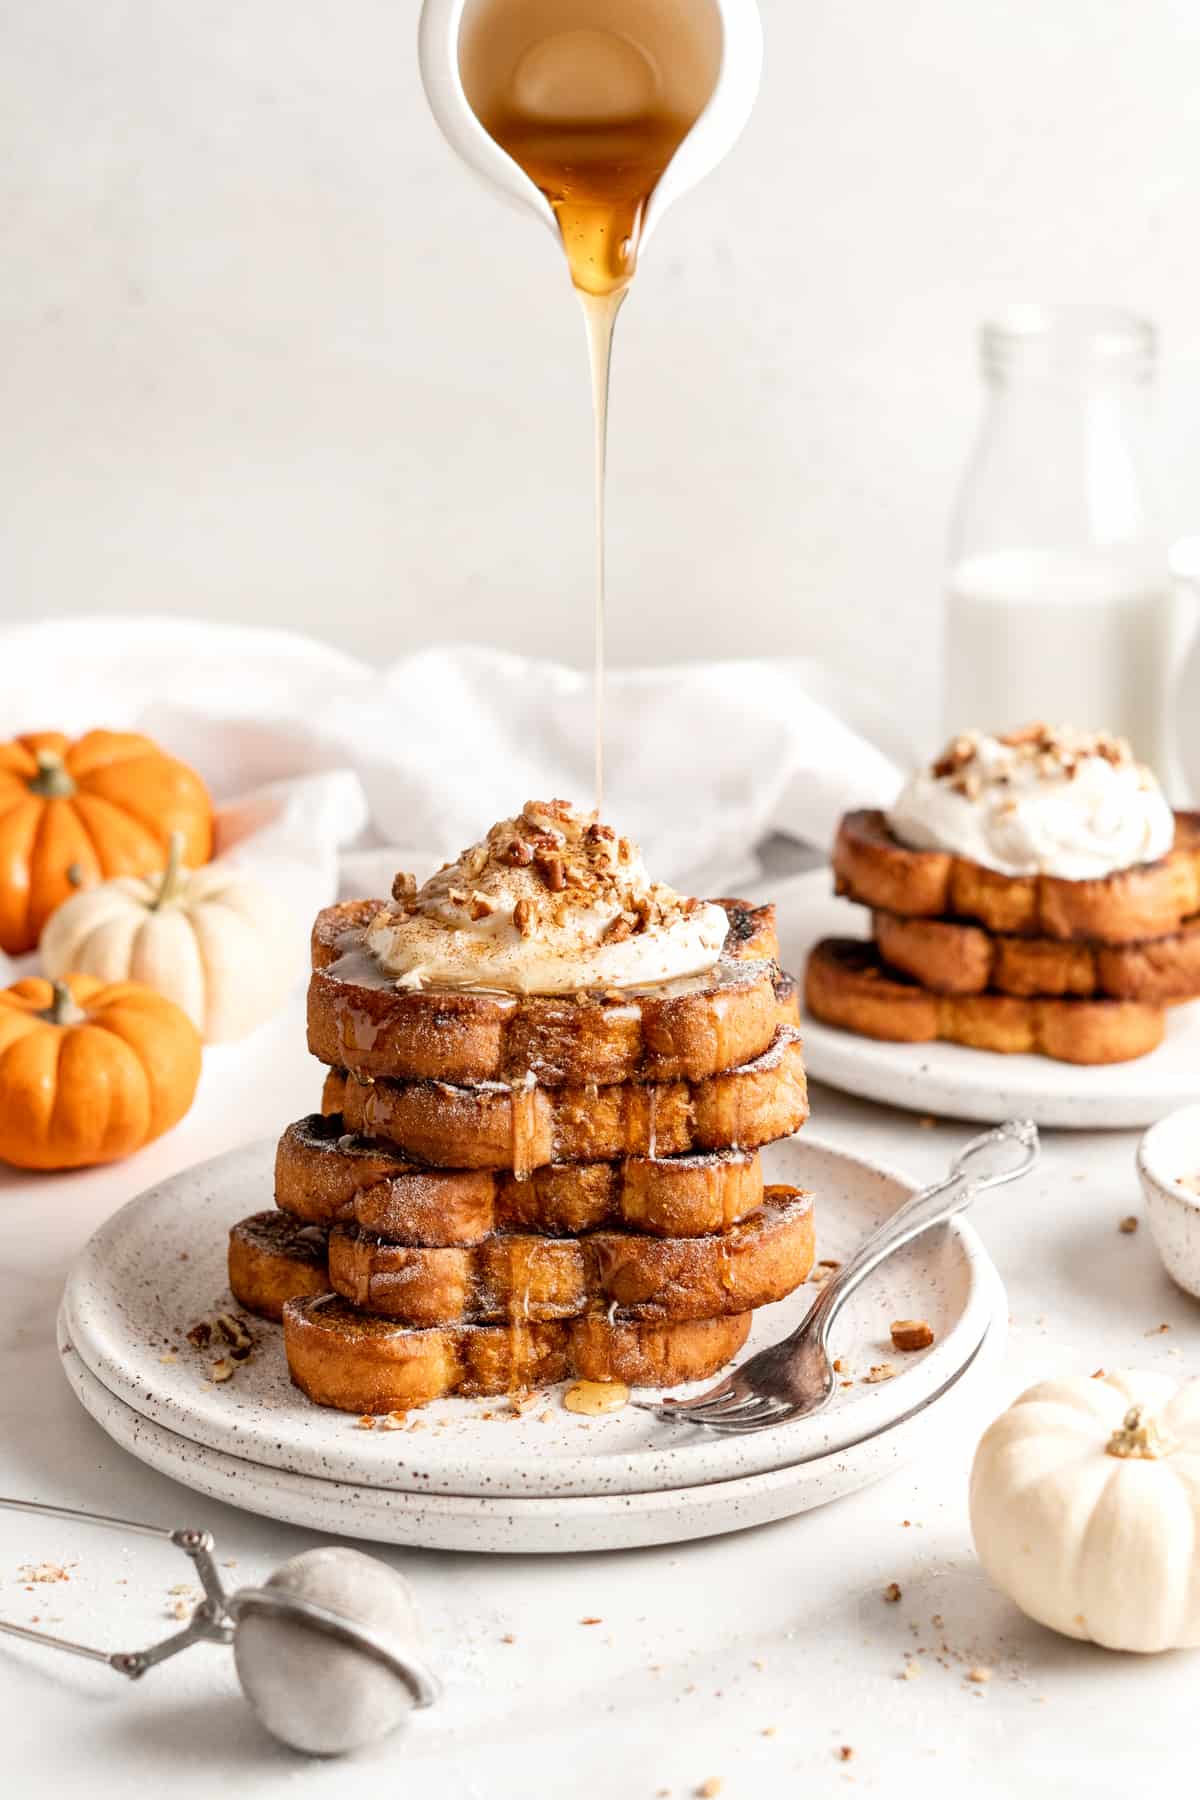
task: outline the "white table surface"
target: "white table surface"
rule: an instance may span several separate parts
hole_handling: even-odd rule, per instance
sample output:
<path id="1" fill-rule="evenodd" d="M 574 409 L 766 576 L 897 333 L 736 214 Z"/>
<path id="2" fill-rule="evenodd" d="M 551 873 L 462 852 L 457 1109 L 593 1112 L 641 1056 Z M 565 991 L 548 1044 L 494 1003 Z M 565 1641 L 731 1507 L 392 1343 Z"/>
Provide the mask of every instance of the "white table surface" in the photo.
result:
<path id="1" fill-rule="evenodd" d="M 273 1744 L 240 1700 L 228 1652 L 203 1646 L 131 1685 L 102 1668 L 0 1639 L 0 1790 L 4 1795 L 191 1796 L 359 1795 L 364 1781 L 427 1800 L 643 1800 L 688 1796 L 715 1777 L 723 1800 L 861 1791 L 892 1795 L 1031 1795 L 1193 1791 L 1198 1655 L 1127 1659 L 1064 1641 L 1026 1622 L 986 1582 L 971 1551 L 965 1485 L 974 1440 L 947 1443 L 938 1458 L 805 1517 L 685 1547 L 562 1558 L 511 1558 L 382 1549 L 413 1580 L 446 1698 L 402 1736 L 349 1763 L 312 1763 Z M 179 1130 L 122 1166 L 70 1177 L 0 1177 L 0 1492 L 214 1530 L 231 1581 L 252 1583 L 316 1538 L 194 1495 L 118 1450 L 77 1406 L 58 1369 L 54 1309 L 73 1252 L 119 1203 L 173 1170 L 279 1127 L 316 1103 L 317 1072 L 304 1053 L 299 998 L 248 1045 L 209 1054 L 199 1101 Z M 1008 1360 L 993 1408 L 1049 1372 L 1149 1364 L 1180 1373 L 1200 1365 L 1200 1308 L 1166 1281 L 1147 1231 L 1121 1236 L 1117 1221 L 1140 1210 L 1132 1134 L 1050 1136 L 1038 1177 L 982 1204 L 975 1218 L 1007 1285 L 1013 1322 Z M 171 1629 L 169 1588 L 192 1573 L 176 1551 L 0 1511 L 0 1615 L 132 1649 Z M 932 1177 L 971 1127 L 920 1128 L 914 1118 L 815 1088 L 812 1129 L 837 1144 Z M 77 1560 L 68 1581 L 28 1586 L 20 1565 Z M 984 1688 L 964 1679 L 976 1663 L 994 1670 Z M 881 1599 L 891 1581 L 903 1589 L 898 1606 Z M 900 1679 L 907 1657 L 920 1663 L 918 1679 Z"/>

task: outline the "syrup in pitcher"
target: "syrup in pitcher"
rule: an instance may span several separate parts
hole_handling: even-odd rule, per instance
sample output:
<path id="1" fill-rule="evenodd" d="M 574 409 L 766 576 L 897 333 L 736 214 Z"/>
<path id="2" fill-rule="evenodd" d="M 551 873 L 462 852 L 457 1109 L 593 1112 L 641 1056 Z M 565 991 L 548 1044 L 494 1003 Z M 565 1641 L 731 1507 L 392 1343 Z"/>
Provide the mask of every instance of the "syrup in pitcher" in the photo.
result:
<path id="1" fill-rule="evenodd" d="M 720 70 L 722 38 L 719 16 L 709 0 L 468 0 L 461 24 L 459 59 L 464 93 L 483 126 L 542 192 L 557 219 L 571 278 L 582 302 L 589 341 L 595 432 L 596 586 L 595 607 L 595 772 L 597 809 L 603 804 L 604 504 L 608 389 L 614 321 L 634 274 L 646 204 L 667 166 L 711 96 Z"/>

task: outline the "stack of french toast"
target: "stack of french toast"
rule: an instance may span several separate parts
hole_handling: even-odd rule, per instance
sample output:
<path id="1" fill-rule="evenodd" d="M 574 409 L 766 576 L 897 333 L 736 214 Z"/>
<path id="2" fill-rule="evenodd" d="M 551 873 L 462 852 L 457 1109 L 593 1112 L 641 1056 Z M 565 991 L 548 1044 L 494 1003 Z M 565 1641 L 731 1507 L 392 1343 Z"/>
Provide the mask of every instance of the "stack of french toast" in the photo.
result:
<path id="1" fill-rule="evenodd" d="M 1110 1064 L 1145 1056 L 1163 1040 L 1168 1007 L 1200 997 L 1200 813 L 1171 813 L 1154 778 L 1119 737 L 1034 725 L 992 739 L 977 731 L 960 734 L 932 767 L 913 776 L 891 812 L 857 810 L 843 817 L 832 854 L 836 890 L 870 910 L 871 939 L 826 938 L 809 955 L 804 1003 L 814 1018 L 872 1038 L 909 1042 L 947 1041 L 996 1052 L 1033 1052 L 1076 1064 Z"/>
<path id="2" fill-rule="evenodd" d="M 291 1377 L 312 1401 L 363 1415 L 400 1412 L 447 1395 L 513 1394 L 572 1378 L 575 1410 L 607 1410 L 633 1386 L 667 1386 L 709 1376 L 741 1349 L 755 1308 L 783 1298 L 807 1278 L 815 1256 L 812 1196 L 765 1183 L 759 1148 L 798 1130 L 808 1113 L 794 983 L 779 970 L 773 908 L 686 900 L 646 878 L 636 848 L 590 815 L 554 801 L 528 805 L 423 886 L 398 876 L 392 899 L 331 906 L 315 921 L 308 1006 L 308 1047 L 327 1068 L 321 1112 L 289 1126 L 277 1147 L 275 1207 L 235 1225 L 228 1248 L 231 1287 L 242 1306 L 282 1322 Z"/>

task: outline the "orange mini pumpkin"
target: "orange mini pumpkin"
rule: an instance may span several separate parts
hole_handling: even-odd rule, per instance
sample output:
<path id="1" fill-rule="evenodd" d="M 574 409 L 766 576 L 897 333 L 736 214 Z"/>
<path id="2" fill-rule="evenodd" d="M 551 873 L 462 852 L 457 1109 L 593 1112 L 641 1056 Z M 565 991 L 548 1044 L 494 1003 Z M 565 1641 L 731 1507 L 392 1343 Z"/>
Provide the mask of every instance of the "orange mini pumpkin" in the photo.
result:
<path id="1" fill-rule="evenodd" d="M 0 746 L 0 948 L 14 955 L 33 949 L 50 914 L 76 890 L 116 876 L 146 874 L 164 867 L 172 832 L 183 833 L 183 862 L 192 867 L 208 861 L 212 853 L 212 804 L 201 776 L 141 734 L 93 730 L 73 742 L 59 732 L 29 733 Z"/>
<path id="2" fill-rule="evenodd" d="M 201 1070 L 201 1038 L 181 1009 L 142 983 L 106 983 L 77 974 L 64 983 L 29 977 L 0 992 L 0 1160 L 28 1169 L 72 1169 L 113 1161 L 130 1154 L 177 1123 L 191 1106 Z"/>

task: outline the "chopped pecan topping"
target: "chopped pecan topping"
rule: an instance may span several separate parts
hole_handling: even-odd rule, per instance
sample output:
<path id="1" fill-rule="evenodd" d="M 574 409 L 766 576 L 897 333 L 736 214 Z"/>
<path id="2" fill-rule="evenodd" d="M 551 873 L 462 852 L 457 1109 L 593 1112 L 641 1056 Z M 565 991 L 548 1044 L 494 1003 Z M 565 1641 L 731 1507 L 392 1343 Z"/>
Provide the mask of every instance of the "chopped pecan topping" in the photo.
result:
<path id="1" fill-rule="evenodd" d="M 514 926 L 522 937 L 528 936 L 534 927 L 535 915 L 533 904 L 528 898 L 521 898 L 514 907 L 512 917 Z"/>
<path id="2" fill-rule="evenodd" d="M 633 923 L 628 916 L 622 913 L 611 922 L 602 935 L 602 942 L 606 944 L 613 944 L 627 940 L 633 935 Z"/>
<path id="3" fill-rule="evenodd" d="M 1100 758 L 1119 768 L 1133 764 L 1133 753 L 1127 741 L 1105 732 L 1082 732 L 1035 722 L 999 735 L 996 741 L 1009 754 L 1007 764 L 997 759 L 987 771 L 987 779 L 996 786 L 1010 781 L 1014 773 L 1033 767 L 1039 778 L 1051 781 L 1077 779 L 1079 764 L 1089 758 Z M 977 774 L 983 737 L 976 731 L 958 734 L 931 768 L 934 778 L 949 781 L 954 790 L 974 800 L 979 797 L 969 786 Z"/>
<path id="4" fill-rule="evenodd" d="M 1040 721 L 1030 723 L 1013 729 L 1000 735 L 999 741 L 1006 746 L 1016 748 L 1026 745 L 1044 743 L 1048 734 L 1048 729 L 1045 723 Z"/>
<path id="5" fill-rule="evenodd" d="M 391 890 L 393 900 L 399 905 L 404 905 L 410 902 L 415 898 L 417 891 L 417 883 L 414 874 L 399 871 L 394 877 Z"/>
<path id="6" fill-rule="evenodd" d="M 952 776 L 970 763 L 974 759 L 976 752 L 974 741 L 968 734 L 961 734 L 953 740 L 939 759 L 933 766 L 932 772 L 935 778 L 942 779 Z"/>
<path id="7" fill-rule="evenodd" d="M 530 801 L 525 804 L 521 817 L 534 831 L 551 835 L 556 842 L 562 842 L 562 834 L 559 828 L 559 821 L 566 823 L 570 819 L 572 810 L 568 803 L 560 801 L 538 803 Z"/>
<path id="8" fill-rule="evenodd" d="M 562 857 L 552 855 L 540 854 L 535 859 L 535 868 L 549 890 L 560 893 L 566 886 L 566 881 Z"/>
<path id="9" fill-rule="evenodd" d="M 513 866 L 524 867 L 530 865 L 534 859 L 534 853 L 532 847 L 521 839 L 517 838 L 512 840 L 503 853 L 506 861 Z"/>

